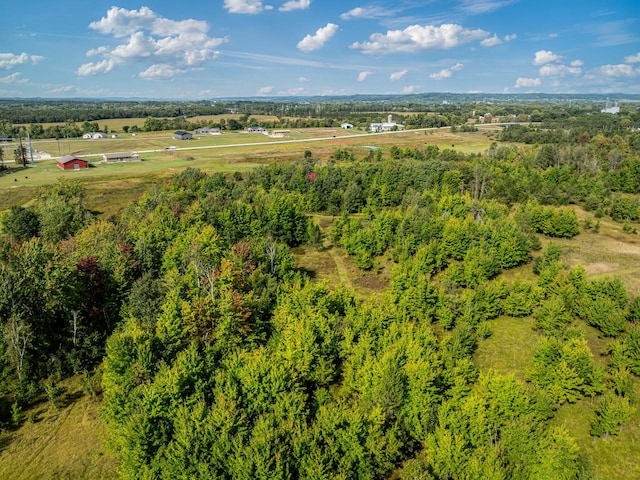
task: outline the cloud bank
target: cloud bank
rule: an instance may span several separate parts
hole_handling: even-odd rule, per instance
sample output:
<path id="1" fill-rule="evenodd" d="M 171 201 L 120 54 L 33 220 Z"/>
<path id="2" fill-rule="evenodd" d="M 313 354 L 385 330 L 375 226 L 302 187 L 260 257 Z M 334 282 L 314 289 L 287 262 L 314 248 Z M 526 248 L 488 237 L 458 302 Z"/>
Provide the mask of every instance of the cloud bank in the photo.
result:
<path id="1" fill-rule="evenodd" d="M 227 38 L 213 38 L 208 36 L 209 25 L 205 22 L 191 19 L 176 21 L 159 16 L 149 8 L 143 6 L 138 10 L 128 10 L 113 6 L 103 18 L 90 24 L 89 28 L 105 35 L 109 35 L 122 42 L 114 47 L 103 46 L 88 51 L 87 56 L 99 56 L 103 59 L 83 64 L 75 72 L 82 76 L 108 73 L 118 66 L 139 63 L 152 63 L 138 74 L 145 79 L 165 79 L 200 67 L 218 56 L 217 47 L 226 42 Z"/>
<path id="2" fill-rule="evenodd" d="M 386 34 L 376 33 L 370 35 L 369 41 L 352 43 L 351 48 L 360 50 L 366 54 L 388 54 L 400 52 L 417 52 L 423 50 L 444 50 L 453 48 L 470 42 L 487 38 L 491 34 L 481 29 L 468 29 L 456 24 L 443 24 L 439 26 L 427 25 L 413 25 L 401 30 L 389 30 Z"/>

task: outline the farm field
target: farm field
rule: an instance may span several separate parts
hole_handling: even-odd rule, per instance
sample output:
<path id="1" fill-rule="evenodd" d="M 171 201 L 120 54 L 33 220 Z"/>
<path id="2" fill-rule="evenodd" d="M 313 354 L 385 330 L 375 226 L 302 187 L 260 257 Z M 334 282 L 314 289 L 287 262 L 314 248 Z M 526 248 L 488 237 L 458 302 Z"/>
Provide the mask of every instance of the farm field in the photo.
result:
<path id="1" fill-rule="evenodd" d="M 385 152 L 394 145 L 400 148 L 423 148 L 429 145 L 436 145 L 441 149 L 448 148 L 467 153 L 484 151 L 491 144 L 491 138 L 485 130 L 472 133 L 451 133 L 449 128 L 433 130 L 412 130 L 387 134 L 367 134 L 332 128 L 293 130 L 286 138 L 269 138 L 264 135 L 232 132 L 216 136 L 202 136 L 189 141 L 173 140 L 172 132 L 148 133 L 102 140 L 45 140 L 33 142 L 33 149 L 54 153 L 60 146 L 62 155 L 71 152 L 75 155 L 87 158 L 91 163 L 99 161 L 101 153 L 132 151 L 140 153 L 142 162 L 114 164 L 101 164 L 85 170 L 64 172 L 57 167 L 54 159 L 36 161 L 35 165 L 0 176 L 0 210 L 27 203 L 40 187 L 56 182 L 59 177 L 78 179 L 88 187 L 88 208 L 99 212 L 114 213 L 148 185 L 170 176 L 187 167 L 199 168 L 206 172 L 222 172 L 245 171 L 266 163 L 295 161 L 303 157 L 305 151 L 310 150 L 315 158 L 326 162 L 336 149 L 354 149 L 355 158 L 365 158 L 370 150 L 363 147 L 375 146 Z M 103 196 L 119 193 L 111 202 L 105 202 Z M 11 158 L 7 152 L 11 147 L 5 146 L 5 158 Z M 176 146 L 176 150 L 164 150 L 169 146 Z"/>

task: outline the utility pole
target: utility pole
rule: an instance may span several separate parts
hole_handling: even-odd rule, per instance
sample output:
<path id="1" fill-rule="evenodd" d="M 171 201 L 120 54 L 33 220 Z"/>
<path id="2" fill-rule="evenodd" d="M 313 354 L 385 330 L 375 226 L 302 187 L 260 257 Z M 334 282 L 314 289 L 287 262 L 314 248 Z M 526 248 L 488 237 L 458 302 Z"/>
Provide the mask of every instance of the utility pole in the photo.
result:
<path id="1" fill-rule="evenodd" d="M 33 150 L 31 142 L 29 133 L 27 133 L 27 139 L 29 147 L 29 151 L 31 164 L 33 167 L 35 163 L 34 164 Z"/>

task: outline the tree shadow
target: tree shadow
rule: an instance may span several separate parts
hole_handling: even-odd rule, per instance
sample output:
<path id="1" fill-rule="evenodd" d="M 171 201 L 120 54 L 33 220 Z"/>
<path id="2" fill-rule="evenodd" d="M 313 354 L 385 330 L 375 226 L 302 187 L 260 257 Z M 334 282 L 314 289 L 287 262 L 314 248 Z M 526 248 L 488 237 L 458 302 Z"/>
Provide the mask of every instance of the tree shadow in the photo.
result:
<path id="1" fill-rule="evenodd" d="M 311 279 L 315 279 L 317 276 L 317 272 L 314 270 L 309 269 L 305 267 L 298 267 L 297 266 L 296 271 Z"/>

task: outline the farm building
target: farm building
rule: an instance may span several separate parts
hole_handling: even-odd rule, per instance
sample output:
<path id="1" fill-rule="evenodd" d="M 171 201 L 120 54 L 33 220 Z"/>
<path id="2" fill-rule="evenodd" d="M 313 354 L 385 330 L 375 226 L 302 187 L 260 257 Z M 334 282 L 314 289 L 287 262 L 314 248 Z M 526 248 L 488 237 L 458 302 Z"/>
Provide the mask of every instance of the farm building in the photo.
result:
<path id="1" fill-rule="evenodd" d="M 189 140 L 193 138 L 193 134 L 183 131 L 177 131 L 173 133 L 173 138 L 179 140 Z"/>
<path id="2" fill-rule="evenodd" d="M 388 115 L 388 118 L 387 122 L 377 123 L 370 123 L 370 132 L 383 132 L 399 130 L 404 130 L 404 125 L 396 123 L 392 121 L 392 115 Z"/>
<path id="3" fill-rule="evenodd" d="M 94 139 L 92 140 L 105 139 L 109 137 L 104 133 L 100 132 L 99 132 L 90 132 L 83 134 L 83 139 Z"/>
<path id="4" fill-rule="evenodd" d="M 73 155 L 66 155 L 66 156 L 59 158 L 57 162 L 58 167 L 64 170 L 75 170 L 84 169 L 88 168 L 89 164 L 87 160 L 77 157 Z"/>
<path id="5" fill-rule="evenodd" d="M 291 133 L 291 131 L 287 129 L 283 129 L 281 130 L 275 130 L 271 131 L 270 136 L 275 137 L 283 137 Z"/>
<path id="6" fill-rule="evenodd" d="M 345 122 L 341 124 L 341 128 L 346 129 L 352 129 L 354 128 L 353 124 L 346 122 Z"/>
<path id="7" fill-rule="evenodd" d="M 12 137 L 9 135 L 0 135 L 0 141 L 5 142 L 10 142 L 12 141 Z"/>
<path id="8" fill-rule="evenodd" d="M 201 135 L 205 134 L 212 135 L 220 135 L 221 133 L 220 128 L 199 128 L 194 130 L 194 134 L 197 135 Z"/>
<path id="9" fill-rule="evenodd" d="M 601 110 L 601 113 L 616 114 L 620 112 L 620 109 L 617 101 L 612 104 L 611 103 L 608 98 L 605 105 L 605 108 Z"/>
<path id="10" fill-rule="evenodd" d="M 249 127 L 245 127 L 244 131 L 248 133 L 264 133 L 267 131 L 266 128 L 258 126 L 251 126 Z"/>
<path id="11" fill-rule="evenodd" d="M 126 162 L 131 162 L 140 161 L 140 158 L 138 154 L 130 152 L 126 153 L 111 153 L 103 154 L 103 162 L 109 163 Z"/>

